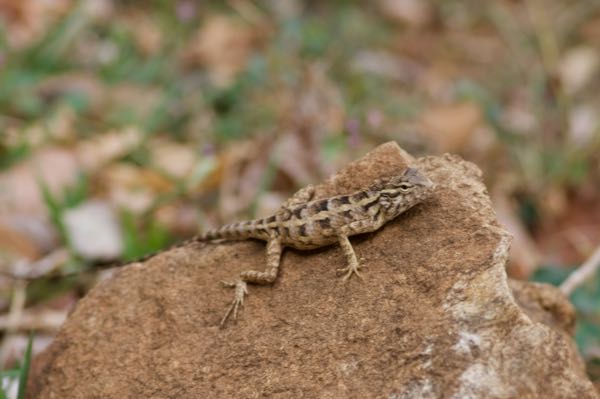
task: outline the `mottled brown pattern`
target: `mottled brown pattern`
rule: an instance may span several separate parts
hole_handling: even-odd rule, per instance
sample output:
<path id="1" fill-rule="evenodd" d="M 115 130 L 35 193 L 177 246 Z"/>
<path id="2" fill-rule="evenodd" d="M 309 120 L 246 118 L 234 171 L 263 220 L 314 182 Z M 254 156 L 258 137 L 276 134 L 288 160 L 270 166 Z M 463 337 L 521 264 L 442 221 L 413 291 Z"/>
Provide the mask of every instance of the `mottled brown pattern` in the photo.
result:
<path id="1" fill-rule="evenodd" d="M 282 250 L 286 246 L 304 250 L 317 248 L 337 243 L 341 246 L 347 260 L 347 266 L 343 270 L 346 279 L 354 274 L 359 275 L 360 266 L 348 237 L 353 235 L 376 231 L 386 223 L 411 207 L 425 200 L 433 190 L 433 185 L 429 179 L 416 169 L 408 168 L 401 175 L 376 181 L 368 188 L 346 195 L 339 195 L 324 199 L 312 200 L 315 189 L 311 186 L 305 187 L 288 200 L 275 215 L 262 219 L 231 224 L 214 231 L 210 231 L 198 237 L 200 241 L 219 239 L 240 240 L 253 238 L 267 241 L 267 266 L 265 271 L 248 271 L 241 273 L 238 279 L 225 285 L 236 289 L 235 298 L 222 321 L 222 326 L 232 312 L 235 317 L 247 291 L 247 283 L 270 284 L 276 280 L 278 272 Z"/>
<path id="2" fill-rule="evenodd" d="M 322 211 L 327 211 L 328 209 L 329 200 L 327 199 L 323 199 L 325 200 L 318 200 L 313 203 L 311 207 L 311 211 L 314 215 L 315 214 Z"/>

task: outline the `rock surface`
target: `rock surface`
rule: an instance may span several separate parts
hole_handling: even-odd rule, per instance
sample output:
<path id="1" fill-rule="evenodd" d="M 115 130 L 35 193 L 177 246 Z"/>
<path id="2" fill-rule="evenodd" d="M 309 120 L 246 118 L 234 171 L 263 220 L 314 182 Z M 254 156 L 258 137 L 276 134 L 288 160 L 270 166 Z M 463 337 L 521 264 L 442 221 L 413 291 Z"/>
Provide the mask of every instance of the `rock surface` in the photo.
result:
<path id="1" fill-rule="evenodd" d="M 364 281 L 354 278 L 344 283 L 335 273 L 346 261 L 337 245 L 310 252 L 285 250 L 279 279 L 273 287 L 250 286 L 250 293 L 237 323 L 220 330 L 218 324 L 234 292 L 218 285 L 243 270 L 264 268 L 264 244 L 259 242 L 204 244 L 168 251 L 142 264 L 131 265 L 94 288 L 75 309 L 48 350 L 37 358 L 28 396 L 36 398 L 168 398 L 228 397 L 415 398 L 527 398 L 588 398 L 597 397 L 568 334 L 572 330 L 573 312 L 567 301 L 549 287 L 512 282 L 517 299 L 512 294 L 504 269 L 511 238 L 498 224 L 477 167 L 451 155 L 413 160 L 395 144 L 388 142 L 346 168 L 317 188 L 317 197 L 349 192 L 369 184 L 374 178 L 399 173 L 409 162 L 422 170 L 438 185 L 434 198 L 408 211 L 376 233 L 350 239 L 364 266 Z"/>

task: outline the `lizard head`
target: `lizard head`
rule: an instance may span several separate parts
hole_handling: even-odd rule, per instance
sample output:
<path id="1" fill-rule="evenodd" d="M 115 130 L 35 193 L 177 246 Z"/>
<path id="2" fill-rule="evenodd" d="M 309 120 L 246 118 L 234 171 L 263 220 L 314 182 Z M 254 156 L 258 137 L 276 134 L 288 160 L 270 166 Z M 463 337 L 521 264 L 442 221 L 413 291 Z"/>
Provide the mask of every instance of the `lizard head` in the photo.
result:
<path id="1" fill-rule="evenodd" d="M 411 207 L 421 202 L 431 195 L 435 186 L 426 176 L 416 169 L 409 167 L 400 175 L 381 180 L 373 187 L 379 194 L 379 203 L 389 217 L 393 218 Z"/>

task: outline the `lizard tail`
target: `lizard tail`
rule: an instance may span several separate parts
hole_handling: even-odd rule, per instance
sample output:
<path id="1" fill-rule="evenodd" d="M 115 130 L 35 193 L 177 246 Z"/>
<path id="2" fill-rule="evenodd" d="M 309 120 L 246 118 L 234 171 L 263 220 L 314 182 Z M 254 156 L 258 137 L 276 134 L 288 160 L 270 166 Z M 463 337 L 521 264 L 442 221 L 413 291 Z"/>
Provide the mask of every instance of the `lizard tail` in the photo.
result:
<path id="1" fill-rule="evenodd" d="M 208 231 L 198 236 L 195 240 L 202 241 L 208 241 L 221 239 L 232 240 L 242 240 L 252 238 L 264 239 L 264 237 L 268 237 L 268 233 L 266 229 L 262 228 L 262 220 L 256 220 L 254 221 L 250 221 L 238 222 L 226 225 L 218 229 Z"/>

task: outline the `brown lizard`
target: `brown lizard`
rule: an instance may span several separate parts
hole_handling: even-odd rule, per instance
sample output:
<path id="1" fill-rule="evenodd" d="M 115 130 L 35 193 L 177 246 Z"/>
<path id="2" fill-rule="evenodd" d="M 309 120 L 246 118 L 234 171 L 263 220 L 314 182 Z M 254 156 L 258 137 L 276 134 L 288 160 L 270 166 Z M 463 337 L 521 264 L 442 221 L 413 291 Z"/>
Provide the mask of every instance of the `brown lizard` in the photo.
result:
<path id="1" fill-rule="evenodd" d="M 415 168 L 407 168 L 403 174 L 389 178 L 378 180 L 369 187 L 348 195 L 341 195 L 323 199 L 312 200 L 314 195 L 314 186 L 308 186 L 302 189 L 284 203 L 277 213 L 269 217 L 230 224 L 200 235 L 192 240 L 197 241 L 205 241 L 222 239 L 231 240 L 259 239 L 267 242 L 266 251 L 266 271 L 251 270 L 242 272 L 237 280 L 230 282 L 223 282 L 225 286 L 235 288 L 235 296 L 220 324 L 222 328 L 232 312 L 235 319 L 247 293 L 247 283 L 262 284 L 272 284 L 277 278 L 282 251 L 285 246 L 303 250 L 312 249 L 339 243 L 347 259 L 347 266 L 339 271 L 345 272 L 344 281 L 354 274 L 360 277 L 359 271 L 361 267 L 348 237 L 353 235 L 375 231 L 408 209 L 426 199 L 433 192 L 434 185 L 430 180 Z"/>
<path id="2" fill-rule="evenodd" d="M 314 186 L 308 186 L 300 190 L 284 203 L 276 214 L 266 218 L 230 224 L 194 237 L 173 247 L 181 247 L 197 241 L 259 239 L 267 242 L 266 254 L 267 266 L 265 271 L 250 270 L 242 272 L 237 280 L 230 282 L 223 282 L 225 286 L 235 288 L 235 296 L 220 324 L 222 328 L 232 312 L 235 319 L 247 293 L 247 283 L 264 284 L 272 284 L 276 280 L 283 248 L 287 246 L 302 250 L 314 249 L 336 243 L 340 244 L 347 260 L 347 266 L 339 271 L 345 272 L 344 281 L 354 274 L 360 277 L 360 266 L 348 237 L 353 235 L 375 231 L 408 209 L 429 197 L 434 187 L 433 183 L 419 171 L 413 168 L 407 168 L 401 175 L 378 180 L 367 188 L 348 195 L 340 195 L 328 198 L 313 200 Z M 152 253 L 128 263 L 142 262 L 159 254 Z M 14 278 L 27 279 L 36 279 L 21 276 L 17 277 L 10 275 Z"/>

